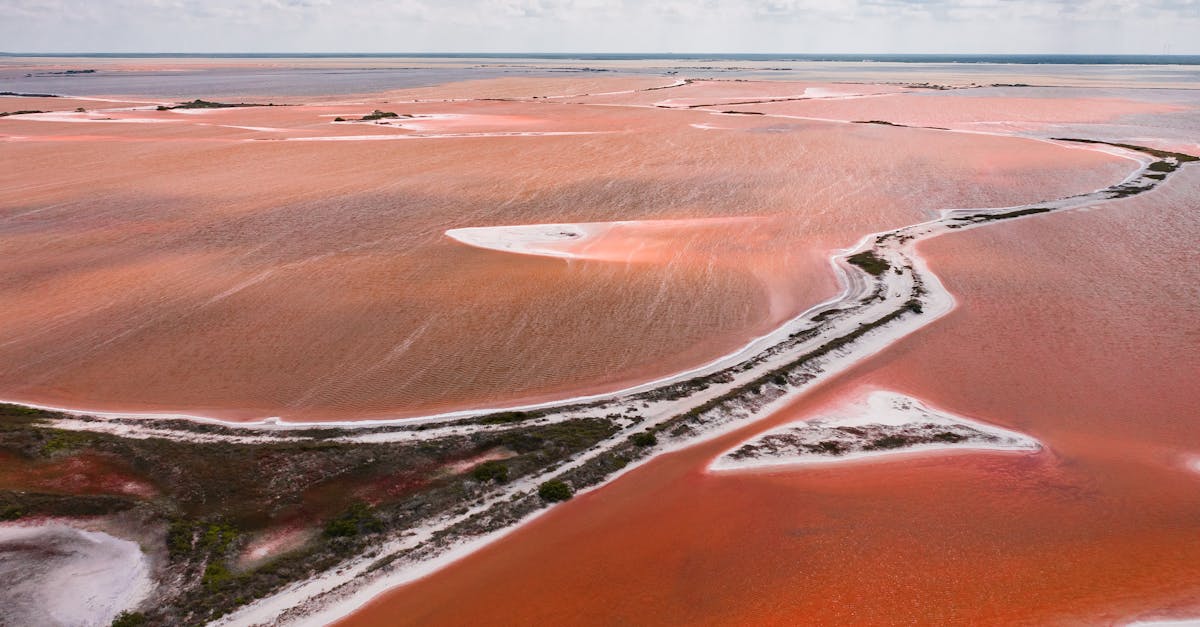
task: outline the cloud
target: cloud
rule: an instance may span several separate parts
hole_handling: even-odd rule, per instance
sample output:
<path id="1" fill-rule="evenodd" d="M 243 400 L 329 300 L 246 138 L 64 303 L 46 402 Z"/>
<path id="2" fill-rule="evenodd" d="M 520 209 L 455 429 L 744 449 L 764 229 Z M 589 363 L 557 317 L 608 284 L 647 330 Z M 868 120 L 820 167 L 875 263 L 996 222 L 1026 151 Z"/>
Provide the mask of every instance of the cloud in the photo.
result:
<path id="1" fill-rule="evenodd" d="M 1200 53 L 1200 0 L 103 0 L 0 0 L 0 45 L 9 50 L 187 51 L 451 51 L 523 50 L 564 51 L 650 51 L 659 50 L 821 52 L 1160 52 L 1164 43 L 1172 43 L 1175 53 Z"/>
<path id="2" fill-rule="evenodd" d="M 557 20 L 573 20 L 586 19 L 599 15 L 619 15 L 624 8 L 624 3 L 620 0 L 487 0 L 482 7 L 484 11 L 498 17 L 547 18 Z"/>

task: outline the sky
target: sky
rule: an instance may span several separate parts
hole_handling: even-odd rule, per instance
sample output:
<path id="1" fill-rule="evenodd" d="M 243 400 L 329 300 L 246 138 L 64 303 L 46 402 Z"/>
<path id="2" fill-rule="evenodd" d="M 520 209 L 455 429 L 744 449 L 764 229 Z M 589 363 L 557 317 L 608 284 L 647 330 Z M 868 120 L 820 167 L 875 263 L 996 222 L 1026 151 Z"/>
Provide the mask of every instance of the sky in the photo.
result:
<path id="1" fill-rule="evenodd" d="M 1200 0 L 406 0 L 0 0 L 0 52 L 544 52 L 761 53 L 1200 54 Z"/>

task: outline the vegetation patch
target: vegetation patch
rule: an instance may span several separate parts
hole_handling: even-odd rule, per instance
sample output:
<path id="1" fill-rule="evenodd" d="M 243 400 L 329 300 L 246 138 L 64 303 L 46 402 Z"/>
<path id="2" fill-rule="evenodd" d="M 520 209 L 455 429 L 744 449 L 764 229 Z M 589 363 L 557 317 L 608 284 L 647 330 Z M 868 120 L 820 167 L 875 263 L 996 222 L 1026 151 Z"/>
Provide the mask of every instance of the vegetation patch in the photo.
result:
<path id="1" fill-rule="evenodd" d="M 372 113 L 365 115 L 360 119 L 363 121 L 373 121 L 383 119 L 408 118 L 413 116 L 406 114 L 398 114 L 394 112 L 386 112 L 376 109 Z"/>
<path id="2" fill-rule="evenodd" d="M 635 446 L 642 447 L 647 447 L 656 445 L 658 441 L 654 433 L 649 431 L 636 433 L 630 436 L 630 440 Z"/>
<path id="3" fill-rule="evenodd" d="M 4 506 L 0 506 L 0 521 L 10 521 L 18 519 L 22 517 L 24 513 L 22 509 L 14 505 L 6 505 Z"/>
<path id="4" fill-rule="evenodd" d="M 516 423 L 542 416 L 544 413 L 535 412 L 513 411 L 506 411 L 485 415 L 476 420 L 477 423 L 486 425 Z"/>
<path id="5" fill-rule="evenodd" d="M 138 612 L 123 611 L 111 622 L 111 627 L 141 627 L 147 623 L 146 616 Z"/>
<path id="6" fill-rule="evenodd" d="M 544 482 L 539 485 L 538 492 L 539 497 L 547 502 L 559 502 L 568 500 L 573 497 L 573 492 L 570 486 L 561 480 L 554 479 Z"/>
<path id="7" fill-rule="evenodd" d="M 323 532 L 325 536 L 333 538 L 353 537 L 363 534 L 380 532 L 384 530 L 384 524 L 372 511 L 368 505 L 360 502 L 354 504 L 345 512 L 328 523 Z"/>
<path id="8" fill-rule="evenodd" d="M 958 219 L 976 222 L 982 222 L 1009 219 L 1050 212 L 1053 209 L 1045 207 L 1039 207 L 1037 208 L 1029 208 L 1016 210 L 1002 213 L 978 214 L 963 217 Z"/>
<path id="9" fill-rule="evenodd" d="M 159 105 L 155 110 L 162 111 L 181 109 L 210 109 L 231 108 L 276 106 L 272 103 L 265 104 L 244 103 L 224 103 L 197 99 L 192 101 L 182 103 L 172 106 Z"/>
<path id="10" fill-rule="evenodd" d="M 490 460 L 477 465 L 472 471 L 472 477 L 478 481 L 486 483 L 490 481 L 494 481 L 498 483 L 504 483 L 508 481 L 508 468 L 504 463 L 496 460 Z"/>
<path id="11" fill-rule="evenodd" d="M 53 94 L 25 93 L 8 91 L 0 92 L 0 96 L 17 97 L 44 98 L 57 98 L 61 96 Z"/>
<path id="12" fill-rule="evenodd" d="M 745 467 L 791 461 L 797 462 L 862 453 L 880 453 L 920 447 L 926 448 L 965 444 L 1005 450 L 1037 450 L 1037 442 L 1017 434 L 992 431 L 945 417 L 931 420 L 916 420 L 899 424 L 885 424 L 863 421 L 850 424 L 829 423 L 821 420 L 798 423 L 761 435 L 717 459 L 717 467 Z"/>
<path id="13" fill-rule="evenodd" d="M 852 264 L 859 267 L 868 273 L 874 276 L 880 276 L 890 268 L 890 264 L 886 260 L 881 258 L 872 250 L 867 250 L 847 257 L 847 261 Z"/>
<path id="14" fill-rule="evenodd" d="M 52 428 L 47 421 L 68 416 L 14 405 L 0 405 L 0 454 L 24 464 L 41 465 L 68 455 L 100 455 L 155 487 L 155 497 L 97 494 L 52 494 L 29 489 L 0 491 L 1 518 L 106 516 L 121 513 L 158 530 L 167 559 L 158 576 L 173 583 L 152 608 L 141 608 L 147 625 L 202 624 L 294 582 L 306 579 L 369 549 L 382 533 L 395 534 L 463 509 L 498 490 L 501 483 L 548 469 L 616 434 L 620 428 L 609 418 L 583 418 L 541 425 L 500 421 L 497 428 L 416 441 L 364 443 L 335 440 L 343 430 L 322 428 L 307 429 L 261 443 L 193 442 L 154 438 L 137 439 L 96 432 L 77 432 Z M 241 568 L 242 556 L 254 538 L 298 525 L 314 531 L 305 544 Z M 145 420 L 138 424 L 199 434 L 244 435 L 246 431 L 228 426 Z M 463 461 L 500 448 L 514 453 L 512 457 L 450 472 Z M 521 517 L 544 503 L 536 493 L 506 508 L 507 515 Z M 502 521 L 488 518 L 474 523 L 491 528 Z M 309 431 L 320 440 L 298 439 Z"/>

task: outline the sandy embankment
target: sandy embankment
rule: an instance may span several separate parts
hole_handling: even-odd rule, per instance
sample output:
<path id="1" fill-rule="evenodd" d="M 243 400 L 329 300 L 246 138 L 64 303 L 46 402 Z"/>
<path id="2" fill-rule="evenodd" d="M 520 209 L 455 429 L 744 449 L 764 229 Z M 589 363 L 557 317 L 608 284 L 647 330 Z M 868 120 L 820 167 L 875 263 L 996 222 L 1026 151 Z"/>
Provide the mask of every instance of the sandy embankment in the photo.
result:
<path id="1" fill-rule="evenodd" d="M 956 451 L 1030 452 L 1040 450 L 1041 445 L 1031 437 L 929 407 L 917 399 L 886 390 L 874 390 L 816 418 L 790 423 L 763 433 L 730 449 L 714 460 L 709 469 L 713 471 L 732 471 L 794 465 L 842 463 L 908 454 Z"/>
<path id="2" fill-rule="evenodd" d="M 748 216 L 728 218 L 700 218 L 661 220 L 633 220 L 602 222 L 473 227 L 446 230 L 446 236 L 467 245 L 483 249 L 522 254 L 573 259 L 629 263 L 640 262 L 654 262 L 663 263 L 669 259 L 683 233 L 747 224 L 763 218 Z"/>
<path id="3" fill-rule="evenodd" d="M 7 625 L 35 625 L 49 627 L 100 627 L 108 625 L 119 612 L 135 607 L 150 594 L 152 585 L 148 561 L 136 543 L 114 537 L 102 532 L 82 530 L 58 522 L 36 526 L 0 525 L 0 580 L 6 582 L 0 588 L 0 623 Z"/>

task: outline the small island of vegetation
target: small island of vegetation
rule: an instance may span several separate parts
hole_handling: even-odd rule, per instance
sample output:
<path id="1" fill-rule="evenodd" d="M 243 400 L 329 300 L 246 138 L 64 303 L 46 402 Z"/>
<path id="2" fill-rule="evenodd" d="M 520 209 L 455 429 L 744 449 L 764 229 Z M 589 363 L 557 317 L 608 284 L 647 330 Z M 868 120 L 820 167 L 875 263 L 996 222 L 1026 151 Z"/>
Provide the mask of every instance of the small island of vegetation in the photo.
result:
<path id="1" fill-rule="evenodd" d="M 267 106 L 275 106 L 274 103 L 263 104 L 249 103 L 225 103 L 195 99 L 195 100 L 178 104 L 173 106 L 159 105 L 155 110 L 164 111 L 179 109 L 207 109 L 230 108 L 256 107 Z"/>
<path id="2" fill-rule="evenodd" d="M 874 251 L 868 250 L 852 255 L 846 259 L 848 262 L 863 269 L 865 271 L 874 276 L 880 276 L 889 269 L 890 265 L 887 261 L 876 255 Z"/>
<path id="3" fill-rule="evenodd" d="M 387 112 L 377 109 L 371 113 L 366 115 L 361 118 L 362 121 L 372 121 L 384 119 L 409 118 L 413 116 L 406 114 L 398 114 L 394 112 Z"/>

